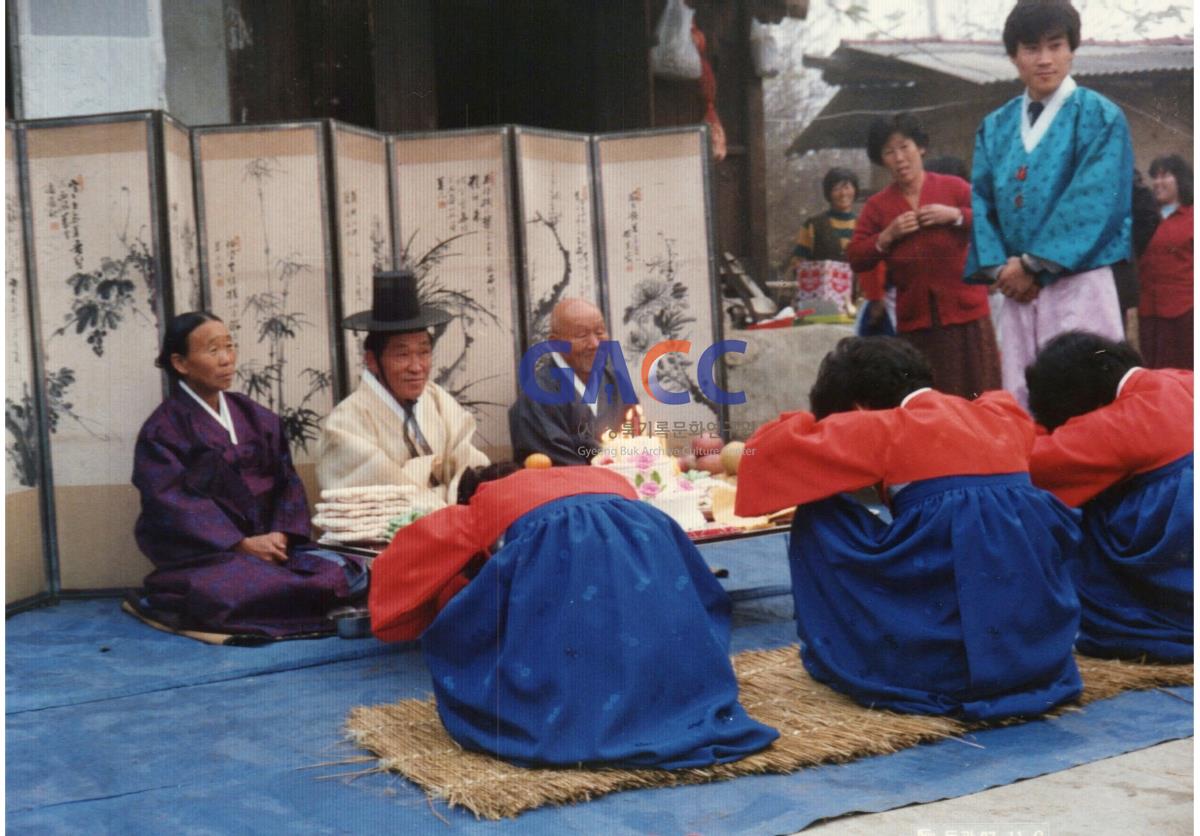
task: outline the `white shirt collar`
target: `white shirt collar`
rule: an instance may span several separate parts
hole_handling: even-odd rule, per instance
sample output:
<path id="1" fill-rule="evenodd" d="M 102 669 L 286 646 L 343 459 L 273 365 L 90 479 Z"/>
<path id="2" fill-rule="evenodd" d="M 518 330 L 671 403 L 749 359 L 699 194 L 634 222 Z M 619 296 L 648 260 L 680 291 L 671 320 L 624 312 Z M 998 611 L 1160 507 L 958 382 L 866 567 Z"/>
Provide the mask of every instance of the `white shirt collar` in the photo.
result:
<path id="1" fill-rule="evenodd" d="M 238 441 L 235 428 L 223 392 L 218 391 L 219 412 L 213 410 L 211 406 L 195 393 L 183 380 L 179 380 L 179 386 L 192 398 L 216 421 L 226 430 L 232 444 L 236 445 Z"/>
<path id="2" fill-rule="evenodd" d="M 557 352 L 550 352 L 550 356 L 559 367 L 565 369 L 570 373 L 575 386 L 576 391 L 579 396 L 581 401 L 586 390 L 586 384 L 574 370 L 569 365 L 563 356 Z M 598 415 L 598 408 L 599 396 L 594 402 L 586 404 L 594 415 Z"/>
<path id="3" fill-rule="evenodd" d="M 1140 371 L 1144 367 L 1138 367 L 1136 366 L 1129 369 L 1123 376 L 1118 383 L 1115 397 L 1119 397 L 1125 384 L 1134 373 Z"/>
<path id="4" fill-rule="evenodd" d="M 913 398 L 925 392 L 932 391 L 931 387 L 924 387 L 911 392 L 903 398 L 900 404 L 901 408 L 905 407 Z"/>
<path id="5" fill-rule="evenodd" d="M 1028 107 L 1032 100 L 1027 89 L 1022 93 L 1021 108 L 1021 137 L 1026 153 L 1032 152 L 1047 131 L 1055 116 L 1078 86 L 1069 74 L 1051 95 L 1042 101 L 1044 108 L 1035 124 L 1030 125 Z"/>
<path id="6" fill-rule="evenodd" d="M 362 373 L 362 381 L 386 404 L 404 421 L 408 416 L 403 407 L 386 387 L 368 370 L 364 369 Z M 416 403 L 420 401 L 419 397 L 413 407 L 414 417 L 416 410 Z"/>
<path id="7" fill-rule="evenodd" d="M 1175 212 L 1179 207 L 1178 202 L 1160 207 L 1160 214 L 1163 219 L 1165 219 Z"/>

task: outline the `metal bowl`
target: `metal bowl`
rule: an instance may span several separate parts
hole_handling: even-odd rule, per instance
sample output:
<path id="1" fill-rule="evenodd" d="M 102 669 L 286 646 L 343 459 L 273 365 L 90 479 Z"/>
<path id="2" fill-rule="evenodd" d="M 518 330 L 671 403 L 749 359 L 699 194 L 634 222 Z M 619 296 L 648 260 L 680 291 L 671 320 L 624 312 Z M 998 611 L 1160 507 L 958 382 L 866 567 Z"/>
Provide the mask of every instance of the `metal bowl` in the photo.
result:
<path id="1" fill-rule="evenodd" d="M 366 638 L 372 636 L 369 612 L 366 608 L 352 607 L 341 607 L 329 613 L 328 617 L 335 621 L 336 629 L 338 636 L 344 639 L 351 639 Z"/>

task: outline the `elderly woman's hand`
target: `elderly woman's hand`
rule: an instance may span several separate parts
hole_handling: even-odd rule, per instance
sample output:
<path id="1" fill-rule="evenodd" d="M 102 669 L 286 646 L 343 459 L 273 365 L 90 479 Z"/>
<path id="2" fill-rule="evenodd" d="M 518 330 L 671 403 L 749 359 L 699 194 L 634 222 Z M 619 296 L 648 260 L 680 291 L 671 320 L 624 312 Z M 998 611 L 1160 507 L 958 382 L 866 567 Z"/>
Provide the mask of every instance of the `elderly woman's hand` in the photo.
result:
<path id="1" fill-rule="evenodd" d="M 881 248 L 888 249 L 897 241 L 918 230 L 920 225 L 916 211 L 909 211 L 898 216 L 880 233 L 878 241 Z"/>
<path id="2" fill-rule="evenodd" d="M 272 532 L 264 534 L 245 538 L 235 545 L 232 550 L 253 556 L 266 562 L 280 564 L 288 560 L 287 547 L 287 536 L 281 532 Z"/>
<path id="3" fill-rule="evenodd" d="M 920 226 L 925 227 L 939 225 L 948 225 L 957 223 L 964 215 L 959 208 L 937 203 L 921 206 L 916 212 Z"/>

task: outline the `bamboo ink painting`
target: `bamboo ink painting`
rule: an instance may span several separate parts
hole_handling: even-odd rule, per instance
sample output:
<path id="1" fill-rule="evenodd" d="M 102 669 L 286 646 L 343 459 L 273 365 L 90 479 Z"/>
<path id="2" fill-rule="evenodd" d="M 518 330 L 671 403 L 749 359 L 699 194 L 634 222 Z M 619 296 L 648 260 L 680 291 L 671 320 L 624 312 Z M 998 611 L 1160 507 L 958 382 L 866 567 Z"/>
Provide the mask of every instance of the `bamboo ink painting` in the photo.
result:
<path id="1" fill-rule="evenodd" d="M 337 232 L 342 311 L 351 312 L 371 308 L 372 277 L 377 272 L 391 269 L 394 262 L 391 216 L 388 201 L 388 173 L 386 140 L 382 135 L 335 123 L 332 128 L 332 162 L 336 195 L 334 225 Z M 348 375 L 346 387 L 349 391 L 356 386 L 361 375 L 363 334 L 345 329 L 343 339 Z"/>
<path id="2" fill-rule="evenodd" d="M 516 313 L 517 281 L 512 244 L 512 214 L 506 158 L 508 131 L 491 129 L 437 137 L 393 137 L 394 202 L 400 238 L 400 264 L 414 270 L 422 303 L 447 309 L 455 318 L 436 329 L 433 380 L 477 416 L 480 447 L 499 451 L 508 448 L 507 406 L 516 394 Z"/>
<path id="3" fill-rule="evenodd" d="M 329 329 L 327 234 L 323 210 L 324 194 L 319 126 L 242 131 L 219 130 L 199 132 L 203 217 L 207 243 L 207 275 L 212 310 L 224 319 L 240 350 L 236 385 L 241 391 L 279 415 L 294 455 L 300 462 L 312 459 L 320 432 L 320 423 L 332 407 L 334 374 Z"/>

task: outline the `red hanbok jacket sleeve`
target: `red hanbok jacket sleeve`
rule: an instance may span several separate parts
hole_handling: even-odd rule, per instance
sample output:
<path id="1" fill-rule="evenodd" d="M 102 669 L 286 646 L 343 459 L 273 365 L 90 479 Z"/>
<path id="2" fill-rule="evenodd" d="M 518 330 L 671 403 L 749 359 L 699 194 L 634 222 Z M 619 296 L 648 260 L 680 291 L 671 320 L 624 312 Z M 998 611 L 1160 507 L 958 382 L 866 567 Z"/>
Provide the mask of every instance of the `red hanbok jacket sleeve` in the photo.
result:
<path id="1" fill-rule="evenodd" d="M 445 507 L 399 530 L 387 548 L 373 563 L 368 604 L 373 634 L 383 641 L 408 641 L 418 638 L 445 604 L 468 583 L 462 572 L 475 555 L 484 554 L 514 521 L 531 510 L 559 498 L 584 494 L 615 494 L 631 500 L 638 496 L 625 478 L 611 470 L 583 466 L 519 471 L 511 476 L 482 485 L 469 504 Z"/>
<path id="2" fill-rule="evenodd" d="M 1111 486 L 1128 478 L 1166 465 L 1192 450 L 1193 377 L 1191 372 L 1171 370 L 1138 370 L 1127 382 L 1122 394 L 1109 405 L 1071 419 L 1048 435 L 1041 435 L 1036 439 L 1030 463 L 1031 477 L 1036 485 L 1053 493 L 1066 504 L 1077 507 L 1087 502 Z"/>
<path id="3" fill-rule="evenodd" d="M 972 402 L 928 390 L 914 394 L 915 401 L 899 409 L 846 412 L 832 415 L 819 422 L 808 412 L 788 413 L 760 428 L 749 440 L 740 466 L 735 510 L 739 515 L 756 516 L 878 484 L 888 485 L 953 475 L 975 475 L 1026 472 L 1034 435 L 1033 422 L 1008 392 L 989 392 Z"/>
<path id="4" fill-rule="evenodd" d="M 758 516 L 876 484 L 882 480 L 887 470 L 887 457 L 898 418 L 894 410 L 841 412 L 818 422 L 811 413 L 801 411 L 784 414 L 759 428 L 747 442 L 739 468 L 735 512 L 740 516 Z"/>
<path id="5" fill-rule="evenodd" d="M 479 542 L 473 513 L 468 505 L 456 505 L 441 509 L 400 529 L 387 547 L 373 563 L 368 602 L 372 631 L 381 641 L 414 641 L 433 620 L 441 606 L 466 583 L 460 574 L 474 556 L 491 544 Z"/>

